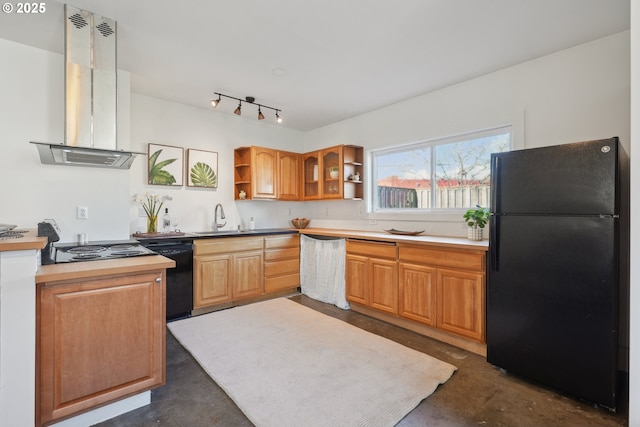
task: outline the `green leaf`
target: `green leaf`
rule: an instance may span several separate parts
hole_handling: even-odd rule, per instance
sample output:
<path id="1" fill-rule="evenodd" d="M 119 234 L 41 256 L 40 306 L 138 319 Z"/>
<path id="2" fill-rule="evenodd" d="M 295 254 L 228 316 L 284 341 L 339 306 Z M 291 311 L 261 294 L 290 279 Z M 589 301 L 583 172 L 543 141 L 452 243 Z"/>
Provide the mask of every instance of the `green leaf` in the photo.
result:
<path id="1" fill-rule="evenodd" d="M 190 169 L 190 177 L 192 182 L 194 186 L 213 187 L 217 186 L 217 178 L 215 172 L 208 164 L 202 162 L 198 162 Z"/>
<path id="2" fill-rule="evenodd" d="M 168 159 L 156 164 L 158 158 L 162 151 L 163 150 L 158 150 L 152 154 L 149 158 L 149 171 L 148 176 L 150 185 L 151 184 L 169 185 L 176 182 L 175 177 L 168 172 L 163 170 L 164 167 L 176 161 L 176 158 L 172 159 Z"/>
<path id="3" fill-rule="evenodd" d="M 152 179 L 151 184 L 166 185 L 170 185 L 175 184 L 176 180 L 174 176 L 168 172 L 163 170 L 158 170 L 154 175 Z"/>

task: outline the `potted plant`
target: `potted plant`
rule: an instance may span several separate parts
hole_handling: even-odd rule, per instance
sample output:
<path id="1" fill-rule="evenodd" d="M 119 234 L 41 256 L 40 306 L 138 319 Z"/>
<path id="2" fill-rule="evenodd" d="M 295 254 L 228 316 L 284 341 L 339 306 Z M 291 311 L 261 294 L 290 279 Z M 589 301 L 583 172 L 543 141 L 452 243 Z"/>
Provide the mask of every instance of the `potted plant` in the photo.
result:
<path id="1" fill-rule="evenodd" d="M 477 204 L 475 208 L 469 209 L 464 213 L 463 217 L 468 226 L 468 238 L 471 240 L 482 240 L 483 236 L 483 230 L 488 222 L 490 214 L 488 208 L 483 208 Z"/>

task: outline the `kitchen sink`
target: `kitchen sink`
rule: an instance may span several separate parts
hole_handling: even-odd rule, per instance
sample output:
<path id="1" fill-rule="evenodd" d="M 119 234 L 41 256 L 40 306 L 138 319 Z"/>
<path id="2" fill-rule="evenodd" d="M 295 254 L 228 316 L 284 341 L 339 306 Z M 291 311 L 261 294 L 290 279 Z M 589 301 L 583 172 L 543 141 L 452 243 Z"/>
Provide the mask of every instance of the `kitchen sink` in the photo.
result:
<path id="1" fill-rule="evenodd" d="M 190 232 L 189 234 L 197 235 L 202 236 L 209 236 L 224 235 L 245 234 L 254 233 L 257 231 L 253 230 L 221 230 L 217 231 L 206 231 Z"/>

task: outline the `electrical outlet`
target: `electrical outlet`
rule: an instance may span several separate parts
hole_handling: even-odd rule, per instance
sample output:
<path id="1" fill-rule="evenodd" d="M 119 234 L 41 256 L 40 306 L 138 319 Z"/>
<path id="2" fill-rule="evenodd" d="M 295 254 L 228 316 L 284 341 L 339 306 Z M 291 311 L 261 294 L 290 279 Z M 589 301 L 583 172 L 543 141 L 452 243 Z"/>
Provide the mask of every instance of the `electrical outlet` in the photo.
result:
<path id="1" fill-rule="evenodd" d="M 76 209 L 76 215 L 77 219 L 88 219 L 88 207 L 84 206 L 78 206 Z"/>
<path id="2" fill-rule="evenodd" d="M 368 221 L 369 225 L 376 225 L 377 223 L 378 222 L 374 219 L 369 219 Z"/>

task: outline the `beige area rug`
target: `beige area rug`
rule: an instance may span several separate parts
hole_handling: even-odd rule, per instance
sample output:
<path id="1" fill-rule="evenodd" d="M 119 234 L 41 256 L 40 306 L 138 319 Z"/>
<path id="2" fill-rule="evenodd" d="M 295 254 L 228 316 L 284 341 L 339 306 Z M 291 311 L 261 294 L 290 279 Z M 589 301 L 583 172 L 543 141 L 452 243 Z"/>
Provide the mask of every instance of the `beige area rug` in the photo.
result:
<path id="1" fill-rule="evenodd" d="M 258 427 L 315 426 L 339 427 L 360 426 L 393 426 L 450 377 L 457 368 L 449 364 L 283 298 L 279 298 L 168 323 L 168 328 L 219 386 L 223 388 L 250 420 Z"/>

